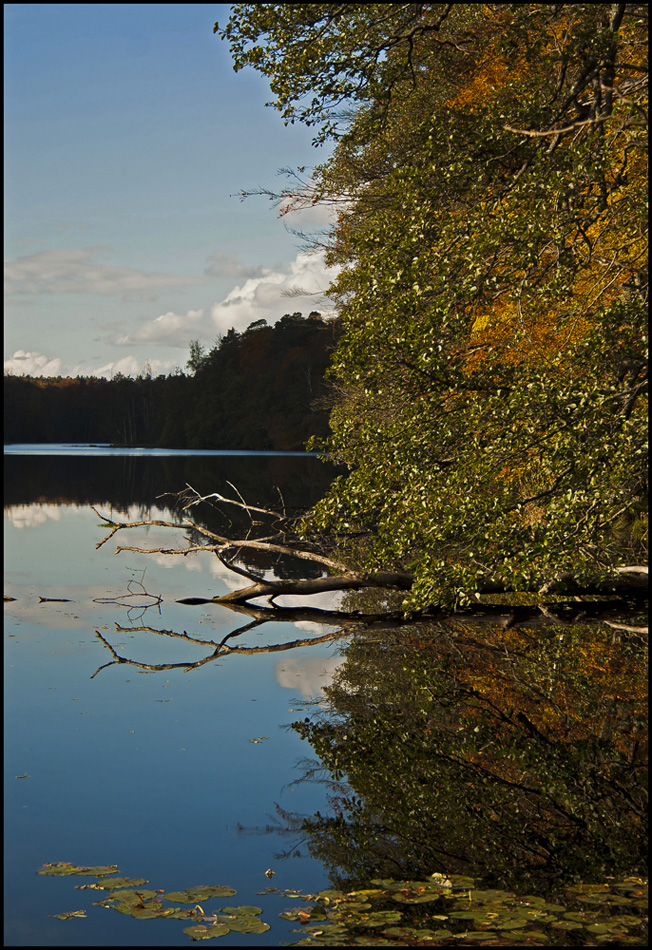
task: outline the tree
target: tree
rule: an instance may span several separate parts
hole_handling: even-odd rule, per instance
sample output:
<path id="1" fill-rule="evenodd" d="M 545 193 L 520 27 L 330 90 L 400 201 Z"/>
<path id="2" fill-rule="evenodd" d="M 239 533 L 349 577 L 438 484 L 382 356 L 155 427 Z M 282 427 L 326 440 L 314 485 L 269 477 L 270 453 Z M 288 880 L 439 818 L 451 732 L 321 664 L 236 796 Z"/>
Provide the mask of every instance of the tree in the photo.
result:
<path id="1" fill-rule="evenodd" d="M 191 340 L 189 346 L 189 357 L 185 365 L 191 370 L 193 374 L 196 374 L 198 370 L 202 368 L 206 361 L 206 354 L 205 349 L 201 343 L 197 340 Z"/>
<path id="2" fill-rule="evenodd" d="M 238 4 L 221 35 L 231 43 L 236 70 L 250 64 L 268 77 L 279 108 L 288 121 L 303 121 L 338 139 L 332 158 L 315 173 L 309 197 L 343 200 L 327 260 L 343 268 L 330 292 L 338 305 L 343 331 L 331 369 L 339 396 L 323 452 L 348 468 L 306 523 L 306 531 L 330 533 L 351 563 L 364 568 L 406 571 L 415 577 L 405 609 L 463 603 L 495 581 L 516 590 L 541 588 L 566 572 L 590 584 L 613 578 L 615 570 L 648 555 L 631 528 L 647 510 L 647 242 L 645 141 L 647 8 L 640 4 L 291 4 Z M 336 112 L 349 106 L 346 128 L 336 127 Z"/>

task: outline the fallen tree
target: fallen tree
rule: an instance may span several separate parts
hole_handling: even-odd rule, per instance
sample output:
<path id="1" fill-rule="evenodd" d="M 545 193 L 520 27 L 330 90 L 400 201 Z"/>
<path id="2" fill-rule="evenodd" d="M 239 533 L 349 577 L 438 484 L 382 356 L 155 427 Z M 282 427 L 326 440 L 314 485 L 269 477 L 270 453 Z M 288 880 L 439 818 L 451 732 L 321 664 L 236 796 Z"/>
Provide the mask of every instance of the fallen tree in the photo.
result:
<path id="1" fill-rule="evenodd" d="M 297 596 L 375 589 L 400 593 L 410 591 L 415 578 L 410 572 L 394 570 L 360 571 L 318 549 L 316 543 L 301 536 L 299 529 L 300 519 L 297 515 L 247 504 L 242 498 L 230 498 L 218 493 L 202 495 L 188 484 L 186 488 L 175 496 L 183 512 L 202 504 L 218 507 L 226 505 L 238 507 L 249 519 L 247 530 L 237 537 L 221 535 L 185 515 L 175 522 L 153 519 L 138 521 L 118 521 L 93 508 L 110 532 L 95 547 L 100 548 L 119 531 L 145 526 L 188 530 L 185 547 L 142 547 L 130 545 L 118 545 L 115 552 L 129 551 L 144 554 L 187 555 L 198 552 L 212 553 L 232 572 L 250 582 L 241 588 L 212 598 L 187 597 L 177 601 L 188 605 L 214 603 L 237 608 L 253 607 L 257 598 L 267 598 L 267 611 L 287 612 L 293 609 L 277 604 L 275 599 L 285 595 Z M 517 592 L 531 603 L 488 603 L 485 596 L 515 594 L 515 588 L 497 578 L 487 577 L 479 580 L 475 591 L 458 592 L 458 609 L 487 613 L 504 612 L 509 607 L 505 625 L 532 612 L 550 613 L 550 607 L 561 608 L 570 601 L 578 610 L 581 603 L 585 613 L 590 601 L 583 598 L 601 598 L 591 609 L 611 608 L 623 598 L 647 594 L 647 566 L 633 565 L 619 567 L 602 583 L 580 585 L 570 572 L 551 579 L 537 590 Z M 322 568 L 322 576 L 309 578 L 274 578 L 262 577 L 243 565 L 242 558 L 248 552 L 260 552 L 307 562 Z M 378 613 L 364 614 L 337 609 L 320 612 L 330 619 L 397 619 L 404 616 L 397 601 L 396 607 Z M 421 615 L 443 615 L 440 605 L 432 603 Z M 318 609 L 310 608 L 313 613 L 320 614 Z"/>

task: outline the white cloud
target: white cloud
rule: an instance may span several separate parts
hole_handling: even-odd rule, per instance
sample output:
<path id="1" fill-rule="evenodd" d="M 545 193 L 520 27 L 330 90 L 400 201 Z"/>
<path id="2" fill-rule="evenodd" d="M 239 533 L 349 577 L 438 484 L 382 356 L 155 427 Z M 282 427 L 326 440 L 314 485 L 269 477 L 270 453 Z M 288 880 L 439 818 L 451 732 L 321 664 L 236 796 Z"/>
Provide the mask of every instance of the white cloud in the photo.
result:
<path id="1" fill-rule="evenodd" d="M 235 253 L 225 254 L 218 249 L 210 256 L 208 265 L 204 272 L 209 276 L 221 278 L 253 278 L 263 276 L 269 270 L 261 266 L 250 267 L 246 265 L 238 260 Z"/>
<path id="2" fill-rule="evenodd" d="M 344 200 L 337 200 L 328 202 L 324 201 L 313 204 L 309 202 L 305 204 L 298 200 L 288 199 L 279 206 L 279 217 L 286 217 L 286 224 L 290 230 L 297 229 L 308 233 L 314 231 L 330 233 L 336 222 L 338 213 L 349 204 Z"/>
<path id="3" fill-rule="evenodd" d="M 50 358 L 42 354 L 34 352 L 26 352 L 21 349 L 16 351 L 10 359 L 4 361 L 4 371 L 16 376 L 27 375 L 34 377 L 42 376 L 47 377 L 60 376 L 62 370 L 63 362 L 61 358 Z"/>
<path id="4" fill-rule="evenodd" d="M 108 362 L 98 368 L 91 367 L 87 364 L 78 364 L 70 368 L 69 364 L 64 365 L 62 358 L 52 358 L 39 353 L 17 350 L 10 359 L 4 360 L 4 371 L 9 374 L 19 376 L 25 375 L 30 377 L 89 376 L 110 378 L 117 373 L 127 376 L 139 376 L 148 367 L 152 375 L 168 374 L 178 367 L 178 361 L 138 358 L 132 355 Z"/>
<path id="5" fill-rule="evenodd" d="M 143 324 L 135 331 L 118 337 L 113 341 L 116 345 L 146 344 L 183 347 L 187 348 L 189 340 L 202 335 L 203 326 L 201 326 L 204 313 L 204 309 L 188 310 L 184 316 L 170 311 L 155 318 Z"/>
<path id="6" fill-rule="evenodd" d="M 143 271 L 132 268 L 111 266 L 96 263 L 93 258 L 110 250 L 104 247 L 85 247 L 87 248 L 52 250 L 39 252 L 5 262 L 5 294 L 9 296 L 19 294 L 77 293 L 93 293 L 102 295 L 156 293 L 165 290 L 169 291 L 206 282 L 201 278 L 189 278 L 184 276 Z"/>
<path id="7" fill-rule="evenodd" d="M 247 279 L 242 286 L 237 286 L 220 302 L 211 306 L 211 317 L 217 330 L 223 333 L 232 327 L 239 331 L 244 329 L 253 321 L 263 318 L 271 325 L 285 314 L 299 310 L 306 313 L 314 309 L 324 312 L 323 295 L 338 269 L 325 267 L 324 252 L 299 252 L 287 271 L 269 271 L 262 276 Z"/>

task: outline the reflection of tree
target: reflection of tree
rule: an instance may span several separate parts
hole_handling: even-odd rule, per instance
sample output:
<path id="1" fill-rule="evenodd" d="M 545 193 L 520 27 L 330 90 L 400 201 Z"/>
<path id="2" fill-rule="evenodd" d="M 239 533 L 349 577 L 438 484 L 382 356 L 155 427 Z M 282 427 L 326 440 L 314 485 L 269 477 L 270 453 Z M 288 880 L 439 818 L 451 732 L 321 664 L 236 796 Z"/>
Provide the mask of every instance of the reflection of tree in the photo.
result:
<path id="1" fill-rule="evenodd" d="M 325 493 L 334 473 L 333 467 L 312 457 L 274 455 L 246 456 L 83 456 L 49 455 L 46 468 L 35 464 L 32 456 L 4 455 L 4 489 L 5 505 L 39 503 L 98 504 L 124 510 L 133 505 L 141 506 L 145 518 L 153 499 L 175 487 L 193 484 L 201 492 L 227 489 L 228 481 L 234 482 L 245 495 L 255 503 L 274 507 L 281 491 L 287 508 L 305 508 L 316 502 Z M 206 507 L 198 516 L 206 515 L 206 526 L 221 531 L 228 523 L 216 510 Z"/>
<path id="2" fill-rule="evenodd" d="M 524 880 L 590 878 L 593 873 L 627 872 L 646 864 L 646 684 L 643 641 L 636 637 L 614 643 L 613 632 L 587 625 L 548 627 L 545 632 L 496 627 L 479 635 L 460 623 L 357 636 L 347 647 L 346 662 L 326 691 L 330 711 L 293 727 L 308 740 L 333 778 L 348 778 L 348 793 L 333 799 L 335 818 L 317 815 L 303 822 L 312 852 L 328 864 L 335 887 L 384 875 L 421 876 L 437 871 L 480 874 L 490 882 L 523 886 Z"/>

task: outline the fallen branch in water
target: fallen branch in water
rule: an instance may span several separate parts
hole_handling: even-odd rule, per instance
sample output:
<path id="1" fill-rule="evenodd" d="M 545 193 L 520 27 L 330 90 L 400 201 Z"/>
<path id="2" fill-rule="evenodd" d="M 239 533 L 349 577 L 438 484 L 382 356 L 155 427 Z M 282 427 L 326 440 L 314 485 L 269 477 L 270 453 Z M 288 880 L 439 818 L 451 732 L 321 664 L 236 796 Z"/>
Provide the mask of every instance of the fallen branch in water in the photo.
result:
<path id="1" fill-rule="evenodd" d="M 371 572 L 353 570 L 344 563 L 315 550 L 297 531 L 297 519 L 280 511 L 249 505 L 239 495 L 239 499 L 229 498 L 217 492 L 202 496 L 189 485 L 177 496 L 185 511 L 201 503 L 233 505 L 250 516 L 250 526 L 246 536 L 237 538 L 225 537 L 186 518 L 176 521 L 153 520 L 130 522 L 118 522 L 93 509 L 111 531 L 96 547 L 101 547 L 119 530 L 144 526 L 157 526 L 186 530 L 195 536 L 186 538 L 187 546 L 179 548 L 144 548 L 136 546 L 117 546 L 115 553 L 128 551 L 146 554 L 186 555 L 198 552 L 211 552 L 232 572 L 248 579 L 252 583 L 237 590 L 206 600 L 199 598 L 184 598 L 179 603 L 210 602 L 229 606 L 246 604 L 264 596 L 272 608 L 278 610 L 275 598 L 285 595 L 305 596 L 374 588 L 397 591 L 410 591 L 415 577 L 408 572 L 386 570 Z M 640 565 L 615 567 L 612 577 L 602 584 L 579 584 L 570 572 L 552 578 L 537 591 L 529 592 L 539 604 L 546 595 L 566 593 L 576 602 L 587 596 L 634 596 L 647 593 L 647 567 Z M 297 579 L 275 579 L 263 578 L 242 566 L 241 556 L 248 551 L 301 559 L 331 572 L 320 577 Z M 478 581 L 476 592 L 477 603 L 466 606 L 465 610 L 485 611 L 492 606 L 479 599 L 482 595 L 514 593 L 509 585 L 496 578 L 487 577 Z M 427 614 L 437 610 L 437 605 L 432 605 Z M 270 520 L 260 521 L 261 515 Z"/>

